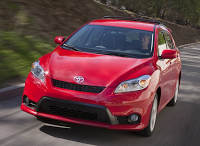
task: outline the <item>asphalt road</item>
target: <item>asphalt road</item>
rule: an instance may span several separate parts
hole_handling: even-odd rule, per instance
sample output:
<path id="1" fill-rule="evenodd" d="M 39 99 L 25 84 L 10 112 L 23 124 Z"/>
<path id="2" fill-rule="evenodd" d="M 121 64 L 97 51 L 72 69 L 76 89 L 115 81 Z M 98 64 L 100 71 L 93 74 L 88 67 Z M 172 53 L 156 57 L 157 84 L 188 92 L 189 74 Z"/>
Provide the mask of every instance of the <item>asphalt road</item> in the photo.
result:
<path id="1" fill-rule="evenodd" d="M 155 131 L 151 137 L 142 137 L 137 135 L 130 131 L 119 131 L 87 126 L 73 124 L 69 123 L 67 127 L 61 127 L 50 125 L 37 121 L 35 117 L 20 110 L 21 96 L 14 97 L 6 100 L 0 101 L 0 145 L 3 146 L 59 146 L 65 145 L 70 146 L 138 146 L 200 146 L 200 78 L 199 74 L 200 70 L 200 44 L 196 44 L 181 48 L 182 60 L 182 77 L 178 100 L 176 107 L 165 107 L 158 115 Z"/>

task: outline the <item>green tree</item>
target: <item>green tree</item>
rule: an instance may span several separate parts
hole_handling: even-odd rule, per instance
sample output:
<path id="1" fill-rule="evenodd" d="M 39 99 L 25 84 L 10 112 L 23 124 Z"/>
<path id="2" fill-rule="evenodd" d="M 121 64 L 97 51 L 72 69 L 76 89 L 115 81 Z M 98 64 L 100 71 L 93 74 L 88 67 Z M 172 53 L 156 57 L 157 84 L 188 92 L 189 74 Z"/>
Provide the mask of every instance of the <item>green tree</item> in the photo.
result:
<path id="1" fill-rule="evenodd" d="M 141 1 L 135 0 L 117 0 L 113 0 L 114 4 L 118 5 L 120 7 L 121 5 L 125 6 L 128 10 L 135 12 L 138 14 L 151 17 L 155 17 L 163 19 L 181 24 L 195 26 L 195 27 L 200 26 L 200 1 L 198 0 L 184 0 L 184 3 L 183 0 L 139 0 Z"/>

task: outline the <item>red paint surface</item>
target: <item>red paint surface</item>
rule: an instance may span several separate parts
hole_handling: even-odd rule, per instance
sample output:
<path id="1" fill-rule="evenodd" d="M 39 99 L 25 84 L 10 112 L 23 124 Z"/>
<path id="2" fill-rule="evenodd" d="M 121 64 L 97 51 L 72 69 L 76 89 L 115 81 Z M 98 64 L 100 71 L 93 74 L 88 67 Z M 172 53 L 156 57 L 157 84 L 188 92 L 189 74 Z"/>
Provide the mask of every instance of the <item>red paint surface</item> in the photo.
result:
<path id="1" fill-rule="evenodd" d="M 101 20 L 96 20 L 89 23 L 89 24 L 94 25 L 102 25 L 107 26 L 122 27 L 130 28 L 135 29 L 150 31 L 153 31 L 154 29 L 155 24 L 148 23 L 136 22 L 133 23 L 133 21 L 124 20 L 120 20 L 106 19 L 99 19 Z"/>
<path id="2" fill-rule="evenodd" d="M 59 116 L 51 115 L 37 112 L 27 107 L 22 102 L 21 109 L 24 111 L 37 116 L 45 117 L 68 122 L 101 127 L 112 129 L 129 130 L 142 130 L 148 125 L 152 103 L 156 92 L 160 87 L 161 91 L 159 103 L 158 112 L 172 99 L 176 84 L 181 71 L 180 53 L 175 46 L 175 51 L 178 56 L 173 59 L 159 59 L 157 55 L 158 37 L 159 30 L 169 31 L 166 28 L 152 24 L 138 22 L 113 20 L 109 20 L 96 20 L 89 23 L 93 25 L 101 25 L 123 27 L 153 31 L 155 26 L 154 53 L 153 58 L 143 59 L 129 58 L 97 54 L 67 50 L 63 49 L 58 46 L 53 52 L 47 54 L 40 58 L 40 64 L 43 68 L 45 72 L 45 82 L 42 82 L 30 73 L 27 78 L 23 95 L 28 96 L 30 100 L 37 102 L 44 96 L 85 103 L 106 106 L 113 116 L 127 116 L 133 113 L 137 113 L 141 116 L 141 120 L 140 124 L 134 125 L 111 125 L 103 123 L 70 118 L 66 118 Z M 74 76 L 83 76 L 85 80 L 82 84 L 84 85 L 99 86 L 107 87 L 99 94 L 76 91 L 54 87 L 52 84 L 52 79 L 55 79 L 67 82 L 74 83 Z M 119 84 L 124 81 L 142 76 L 143 75 L 151 75 L 151 80 L 149 86 L 145 89 L 138 91 L 130 92 L 126 93 L 114 94 L 114 91 Z"/>

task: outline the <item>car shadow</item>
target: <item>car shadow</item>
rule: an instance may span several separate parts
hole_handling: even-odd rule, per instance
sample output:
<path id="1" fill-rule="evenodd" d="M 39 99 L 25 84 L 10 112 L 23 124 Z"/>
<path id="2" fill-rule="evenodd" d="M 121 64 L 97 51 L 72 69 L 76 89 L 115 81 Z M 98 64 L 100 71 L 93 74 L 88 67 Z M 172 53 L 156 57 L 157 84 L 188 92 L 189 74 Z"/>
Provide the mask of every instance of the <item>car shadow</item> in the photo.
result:
<path id="1" fill-rule="evenodd" d="M 67 127 L 60 127 L 48 124 L 43 125 L 40 129 L 40 131 L 48 135 L 58 138 L 64 139 L 68 141 L 78 142 L 84 144 L 96 145 L 101 146 L 109 146 L 114 145 L 112 146 L 133 145 L 156 145 L 160 146 L 169 145 L 181 145 L 185 146 L 192 145 L 200 145 L 200 140 L 198 137 L 200 130 L 199 124 L 200 122 L 200 108 L 199 104 L 185 102 L 183 101 L 179 101 L 175 107 L 166 107 L 158 114 L 156 126 L 155 130 L 152 136 L 147 138 L 135 134 L 135 132 L 129 131 L 112 130 L 101 128 L 88 126 L 69 123 L 68 122 Z"/>

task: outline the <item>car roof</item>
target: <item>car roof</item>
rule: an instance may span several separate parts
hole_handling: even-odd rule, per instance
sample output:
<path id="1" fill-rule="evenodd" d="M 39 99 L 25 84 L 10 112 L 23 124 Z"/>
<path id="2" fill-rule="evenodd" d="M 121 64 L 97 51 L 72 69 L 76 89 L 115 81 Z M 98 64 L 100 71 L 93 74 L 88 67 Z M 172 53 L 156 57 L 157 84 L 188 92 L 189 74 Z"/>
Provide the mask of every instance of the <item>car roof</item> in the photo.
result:
<path id="1" fill-rule="evenodd" d="M 152 31 L 153 33 L 156 24 L 155 23 L 141 22 L 129 20 L 125 20 L 111 19 L 99 19 L 97 20 L 92 21 L 88 24 L 91 25 L 101 25 L 106 26 L 121 27 L 136 29 L 148 31 Z"/>

